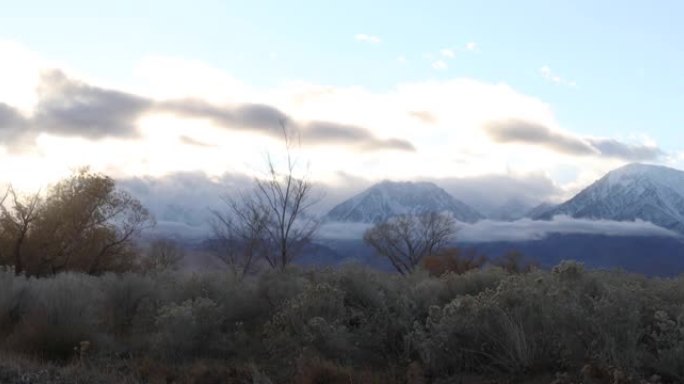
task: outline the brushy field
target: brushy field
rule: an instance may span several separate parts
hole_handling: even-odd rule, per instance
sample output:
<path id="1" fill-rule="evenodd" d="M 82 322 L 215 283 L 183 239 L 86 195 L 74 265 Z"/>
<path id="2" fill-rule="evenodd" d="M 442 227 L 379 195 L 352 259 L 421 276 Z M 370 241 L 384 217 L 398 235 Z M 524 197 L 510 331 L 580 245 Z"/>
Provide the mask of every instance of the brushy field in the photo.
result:
<path id="1" fill-rule="evenodd" d="M 333 270 L 309 271 L 294 269 L 248 277 L 241 281 L 226 272 L 203 273 L 109 274 L 98 277 L 75 273 L 63 273 L 50 278 L 30 279 L 2 270 L 0 279 L 0 383 L 69 383 L 74 382 L 149 383 L 509 383 L 684 383 L 684 278 L 658 279 L 607 271 L 587 271 L 578 263 L 565 262 L 548 271 L 534 270 L 528 273 L 511 273 L 497 267 L 435 277 L 419 270 L 406 278 L 353 266 Z"/>

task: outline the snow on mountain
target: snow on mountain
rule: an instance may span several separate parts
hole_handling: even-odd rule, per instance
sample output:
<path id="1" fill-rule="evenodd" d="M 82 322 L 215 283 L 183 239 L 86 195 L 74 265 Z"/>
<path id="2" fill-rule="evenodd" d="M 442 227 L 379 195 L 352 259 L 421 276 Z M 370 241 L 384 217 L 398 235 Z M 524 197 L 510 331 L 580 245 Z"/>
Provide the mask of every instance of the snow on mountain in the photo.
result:
<path id="1" fill-rule="evenodd" d="M 549 211 L 550 211 L 558 206 L 547 202 L 543 202 L 528 211 L 524 216 L 524 217 L 531 218 L 537 218 L 542 216 Z"/>
<path id="2" fill-rule="evenodd" d="M 641 219 L 669 229 L 684 233 L 684 172 L 663 166 L 640 164 L 630 164 L 610 172 L 568 201 L 537 216 L 537 218 L 547 219 L 562 214 L 580 218 L 607 219 L 621 221 Z"/>
<path id="3" fill-rule="evenodd" d="M 398 182 L 384 181 L 373 186 L 361 193 L 336 206 L 327 214 L 326 219 L 330 221 L 373 223 L 383 222 L 391 217 L 403 214 L 418 214 L 430 212 L 450 212 L 459 221 L 472 223 L 484 217 L 481 214 L 464 203 L 458 200 L 436 185 L 428 182 Z"/>

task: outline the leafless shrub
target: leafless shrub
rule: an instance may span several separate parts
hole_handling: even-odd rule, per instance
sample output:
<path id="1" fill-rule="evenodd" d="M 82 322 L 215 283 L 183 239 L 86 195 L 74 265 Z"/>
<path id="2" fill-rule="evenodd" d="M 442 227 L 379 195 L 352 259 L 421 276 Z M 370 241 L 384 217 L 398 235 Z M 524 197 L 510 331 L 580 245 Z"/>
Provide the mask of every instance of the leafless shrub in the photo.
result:
<path id="1" fill-rule="evenodd" d="M 412 215 L 401 215 L 393 218 L 383 223 L 378 224 L 366 231 L 364 235 L 364 241 L 374 248 L 378 254 L 388 259 L 399 273 L 406 275 L 411 273 L 424 257 L 433 255 L 439 251 L 454 237 L 456 230 L 455 220 L 449 215 L 434 212 L 416 216 Z"/>

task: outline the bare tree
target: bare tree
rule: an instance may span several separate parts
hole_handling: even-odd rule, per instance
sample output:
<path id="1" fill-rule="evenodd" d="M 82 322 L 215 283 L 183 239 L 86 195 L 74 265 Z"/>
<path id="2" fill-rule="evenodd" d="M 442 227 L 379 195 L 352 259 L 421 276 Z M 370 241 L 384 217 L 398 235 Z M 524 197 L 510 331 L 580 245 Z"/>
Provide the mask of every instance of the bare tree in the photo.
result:
<path id="1" fill-rule="evenodd" d="M 424 257 L 436 254 L 453 238 L 457 230 L 454 219 L 450 215 L 432 212 L 420 215 L 399 215 L 375 226 L 367 230 L 364 235 L 364 241 L 375 249 L 378 254 L 388 259 L 399 273 L 406 275 L 411 273 Z"/>
<path id="2" fill-rule="evenodd" d="M 274 249 L 270 245 L 266 228 L 269 224 L 269 212 L 250 195 L 244 195 L 236 200 L 226 196 L 221 199 L 229 208 L 228 212 L 222 212 L 218 210 L 212 210 L 212 219 L 211 224 L 215 241 L 214 250 L 220 259 L 226 263 L 236 276 L 242 278 L 253 269 L 260 258 L 268 260 L 267 253 Z"/>
<path id="3" fill-rule="evenodd" d="M 230 208 L 228 213 L 214 212 L 214 231 L 217 238 L 233 242 L 242 242 L 242 252 L 225 252 L 230 257 L 238 257 L 244 272 L 245 266 L 253 264 L 256 258 L 261 258 L 272 268 L 282 270 L 296 258 L 306 244 L 310 242 L 319 225 L 317 220 L 307 215 L 308 209 L 319 200 L 314 197 L 311 183 L 305 175 L 297 175 L 298 164 L 292 153 L 292 143 L 285 122 L 281 120 L 280 125 L 282 131 L 285 149 L 285 163 L 281 168 L 269 154 L 267 158 L 267 171 L 264 177 L 256 178 L 254 189 L 248 193 L 244 193 L 235 200 L 228 198 L 223 199 Z"/>
<path id="4" fill-rule="evenodd" d="M 38 211 L 41 201 L 39 192 L 29 196 L 23 197 L 19 196 L 15 189 L 10 186 L 0 202 L 0 229 L 2 236 L 2 248 L 6 248 L 6 252 L 10 253 L 11 263 L 13 263 L 15 272 L 18 275 L 24 272 L 25 266 L 24 254 L 23 254 L 25 243 L 34 222 L 37 218 Z M 7 197 L 11 197 L 11 206 L 7 208 L 4 204 Z"/>
<path id="5" fill-rule="evenodd" d="M 164 238 L 159 238 L 152 242 L 145 256 L 141 262 L 141 269 L 145 272 L 159 272 L 178 269 L 180 263 L 185 256 L 185 252 L 175 241 Z"/>

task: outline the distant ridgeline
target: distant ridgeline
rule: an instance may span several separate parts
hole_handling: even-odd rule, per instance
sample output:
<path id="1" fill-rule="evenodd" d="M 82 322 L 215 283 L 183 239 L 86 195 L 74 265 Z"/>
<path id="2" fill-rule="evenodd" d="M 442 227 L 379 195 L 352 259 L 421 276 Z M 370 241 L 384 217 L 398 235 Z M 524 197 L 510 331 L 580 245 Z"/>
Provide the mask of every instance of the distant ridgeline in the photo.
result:
<path id="1" fill-rule="evenodd" d="M 563 259 L 575 259 L 595 268 L 618 268 L 650 275 L 676 275 L 684 272 L 684 235 L 684 219 L 684 172 L 667 167 L 641 164 L 630 164 L 610 172 L 566 202 L 558 205 L 542 204 L 529 210 L 523 217 L 534 220 L 550 220 L 559 215 L 582 219 L 624 222 L 644 221 L 672 231 L 669 235 L 627 233 L 623 235 L 609 235 L 598 233 L 550 233 L 542 238 L 517 241 L 465 241 L 457 237 L 457 246 L 475 249 L 493 258 L 511 250 L 519 251 L 529 258 L 538 260 L 544 266 L 551 266 Z M 448 212 L 465 225 L 480 225 L 477 221 L 500 219 L 493 217 L 488 218 L 433 183 L 423 182 L 396 182 L 384 181 L 373 186 L 336 206 L 325 217 L 325 222 L 360 223 L 375 224 L 401 214 L 418 214 L 430 212 Z M 305 264 L 336 264 L 353 261 L 388 269 L 384 262 L 375 258 L 359 237 L 359 240 L 321 239 L 315 250 L 300 261 Z M 510 228 L 515 228 L 515 221 Z"/>

